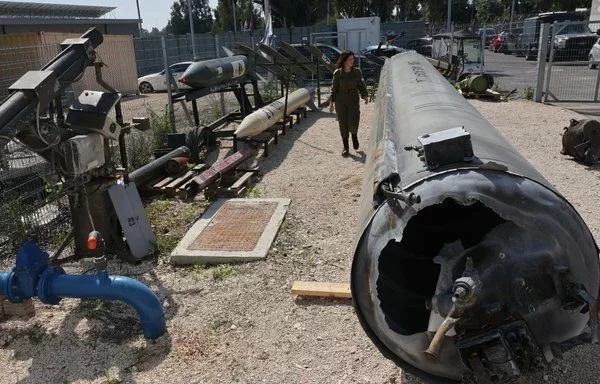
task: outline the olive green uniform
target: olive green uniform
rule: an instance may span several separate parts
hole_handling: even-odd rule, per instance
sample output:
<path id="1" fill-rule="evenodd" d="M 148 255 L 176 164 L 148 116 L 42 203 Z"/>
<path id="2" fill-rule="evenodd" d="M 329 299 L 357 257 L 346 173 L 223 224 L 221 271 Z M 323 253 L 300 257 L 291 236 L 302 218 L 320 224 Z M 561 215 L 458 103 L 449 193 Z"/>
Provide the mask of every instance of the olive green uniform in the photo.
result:
<path id="1" fill-rule="evenodd" d="M 337 112 L 340 132 L 343 140 L 347 141 L 350 133 L 356 136 L 358 128 L 360 116 L 359 93 L 362 98 L 366 98 L 368 94 L 360 69 L 355 68 L 350 72 L 344 72 L 341 68 L 334 71 L 331 93 L 331 102 L 334 102 Z"/>

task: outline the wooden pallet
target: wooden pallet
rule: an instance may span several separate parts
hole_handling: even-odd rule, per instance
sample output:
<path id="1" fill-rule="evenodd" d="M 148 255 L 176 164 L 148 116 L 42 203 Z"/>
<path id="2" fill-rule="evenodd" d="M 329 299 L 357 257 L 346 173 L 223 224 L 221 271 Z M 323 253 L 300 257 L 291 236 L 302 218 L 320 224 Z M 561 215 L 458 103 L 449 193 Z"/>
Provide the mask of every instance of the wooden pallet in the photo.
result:
<path id="1" fill-rule="evenodd" d="M 173 197 L 186 198 L 187 196 L 186 188 L 192 181 L 199 171 L 201 172 L 208 168 L 205 164 L 199 164 L 190 170 L 171 176 L 164 177 L 152 185 L 152 190 L 159 193 L 163 193 L 169 197 Z"/>

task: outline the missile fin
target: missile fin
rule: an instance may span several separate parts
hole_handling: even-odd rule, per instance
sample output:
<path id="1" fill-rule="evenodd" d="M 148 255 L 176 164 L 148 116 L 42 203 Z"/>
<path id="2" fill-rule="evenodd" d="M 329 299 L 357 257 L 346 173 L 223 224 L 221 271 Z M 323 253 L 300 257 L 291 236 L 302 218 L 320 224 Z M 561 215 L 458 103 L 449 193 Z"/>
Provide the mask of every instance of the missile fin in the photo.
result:
<path id="1" fill-rule="evenodd" d="M 222 46 L 223 51 L 224 50 L 228 57 L 230 57 L 235 56 L 234 52 L 231 51 L 231 50 L 224 46 Z"/>

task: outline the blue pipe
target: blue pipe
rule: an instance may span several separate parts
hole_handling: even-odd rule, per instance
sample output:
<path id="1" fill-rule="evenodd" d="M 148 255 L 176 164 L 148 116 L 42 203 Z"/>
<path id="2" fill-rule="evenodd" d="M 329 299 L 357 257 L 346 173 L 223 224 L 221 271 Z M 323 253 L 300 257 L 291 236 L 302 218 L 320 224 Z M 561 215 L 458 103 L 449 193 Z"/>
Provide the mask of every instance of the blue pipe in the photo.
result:
<path id="1" fill-rule="evenodd" d="M 16 265 L 11 272 L 0 273 L 0 294 L 6 297 L 12 302 L 18 303 L 37 295 L 44 304 L 57 304 L 64 297 L 75 298 L 119 300 L 131 305 L 140 316 L 141 324 L 145 338 L 152 340 L 159 338 L 166 332 L 166 324 L 162 307 L 157 297 L 152 290 L 137 280 L 121 276 L 109 276 L 105 269 L 99 271 L 95 276 L 67 275 L 61 267 L 47 265 L 48 254 L 42 251 L 32 241 L 26 241 L 22 245 L 17 257 Z"/>

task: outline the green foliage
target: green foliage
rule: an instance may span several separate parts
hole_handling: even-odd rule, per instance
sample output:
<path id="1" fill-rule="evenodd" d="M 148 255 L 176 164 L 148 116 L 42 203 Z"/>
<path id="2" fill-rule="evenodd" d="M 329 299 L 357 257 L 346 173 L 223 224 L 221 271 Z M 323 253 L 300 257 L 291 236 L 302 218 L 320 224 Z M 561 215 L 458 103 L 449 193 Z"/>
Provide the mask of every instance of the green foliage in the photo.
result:
<path id="1" fill-rule="evenodd" d="M 7 255 L 14 256 L 18 250 L 21 241 L 27 238 L 33 227 L 32 219 L 22 214 L 26 211 L 26 207 L 22 204 L 17 196 L 8 194 L 0 199 L 0 212 L 2 212 L 2 219 L 0 219 L 0 244 L 0 256 Z"/>
<path id="2" fill-rule="evenodd" d="M 102 374 L 103 377 L 102 384 L 120 384 L 121 382 L 121 380 L 117 378 L 112 376 L 108 370 L 104 370 Z"/>
<path id="3" fill-rule="evenodd" d="M 176 199 L 171 200 L 153 200 L 145 205 L 145 209 L 149 220 L 154 229 L 157 239 L 157 254 L 159 258 L 167 257 L 177 245 L 195 219 L 205 210 L 207 205 L 195 202 L 193 203 L 186 203 Z"/>
<path id="4" fill-rule="evenodd" d="M 474 0 L 474 4 L 477 17 L 477 20 L 481 23 L 490 23 L 502 17 L 505 11 L 505 8 L 500 0 Z"/>
<path id="5" fill-rule="evenodd" d="M 523 93 L 524 98 L 528 100 L 533 100 L 534 94 L 534 89 L 530 86 L 528 86 L 524 88 Z"/>
<path id="6" fill-rule="evenodd" d="M 152 155 L 152 144 L 150 136 L 146 133 L 133 130 L 130 134 L 126 136 L 127 156 L 129 164 L 129 171 L 132 171 L 141 167 L 150 162 Z"/>
<path id="7" fill-rule="evenodd" d="M 166 27 L 167 33 L 178 35 L 189 33 L 191 33 L 187 0 L 177 0 L 179 1 L 174 1 L 171 7 L 171 18 Z M 194 24 L 194 31 L 196 34 L 210 32 L 213 26 L 213 22 L 212 11 L 207 0 L 192 0 L 192 17 Z"/>
<path id="8" fill-rule="evenodd" d="M 259 29 L 262 23 L 262 19 L 260 15 L 260 10 L 254 5 L 252 0 L 219 0 L 217 7 L 214 11 L 215 13 L 215 22 L 213 28 L 213 32 L 240 31 L 242 28 L 242 23 L 246 20 L 252 20 L 253 25 L 253 29 Z M 235 14 L 236 20 L 234 21 L 232 4 L 235 4 Z"/>
<path id="9" fill-rule="evenodd" d="M 166 147 L 168 134 L 176 132 L 174 124 L 170 116 L 169 110 L 168 106 L 167 106 L 163 115 L 159 115 L 153 109 L 148 109 L 150 124 L 151 141 L 152 149 L 162 148 Z"/>
<path id="10" fill-rule="evenodd" d="M 273 27 L 297 27 L 314 25 L 327 15 L 327 1 L 319 0 L 297 0 L 293 1 L 287 0 L 270 0 L 273 18 Z M 334 1 L 330 1 L 330 15 L 334 16 Z"/>
<path id="11" fill-rule="evenodd" d="M 229 276 L 234 276 L 245 272 L 245 270 L 239 267 L 225 264 L 221 264 L 212 269 L 212 276 L 213 280 L 218 281 L 222 280 Z"/>
<path id="12" fill-rule="evenodd" d="M 260 198 L 261 196 L 261 192 L 258 188 L 254 187 L 247 190 L 245 195 L 246 195 L 247 198 Z"/>

